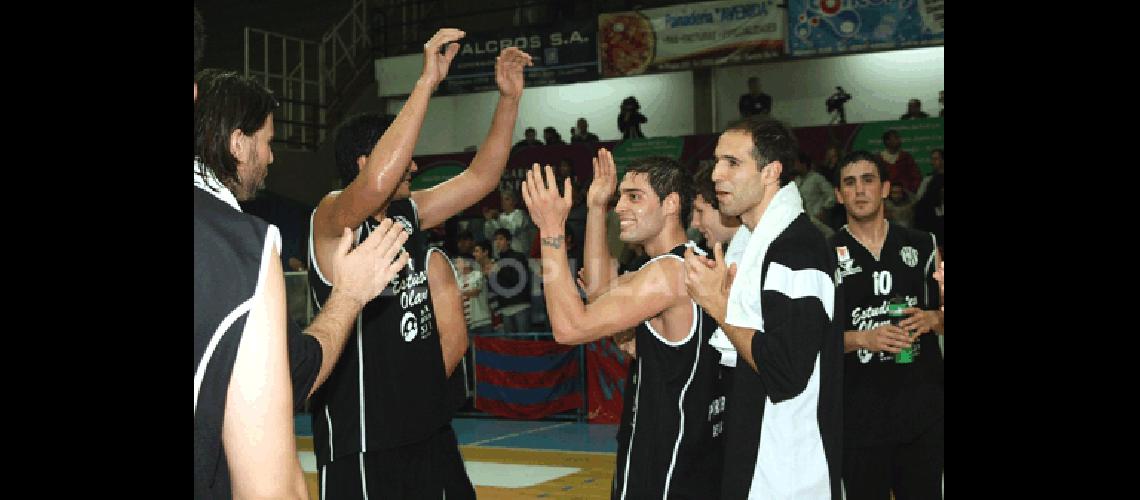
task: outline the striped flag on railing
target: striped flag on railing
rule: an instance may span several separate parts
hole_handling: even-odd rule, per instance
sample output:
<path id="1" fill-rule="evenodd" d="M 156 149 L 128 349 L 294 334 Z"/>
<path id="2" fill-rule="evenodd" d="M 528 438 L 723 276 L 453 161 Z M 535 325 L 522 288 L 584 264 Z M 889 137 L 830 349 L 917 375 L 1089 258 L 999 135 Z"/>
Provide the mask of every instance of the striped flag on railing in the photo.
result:
<path id="1" fill-rule="evenodd" d="M 476 336 L 474 340 L 476 374 L 475 407 L 480 411 L 508 418 L 537 419 L 582 406 L 578 356 L 574 346 L 564 346 L 552 341 L 519 340 L 482 337 Z"/>

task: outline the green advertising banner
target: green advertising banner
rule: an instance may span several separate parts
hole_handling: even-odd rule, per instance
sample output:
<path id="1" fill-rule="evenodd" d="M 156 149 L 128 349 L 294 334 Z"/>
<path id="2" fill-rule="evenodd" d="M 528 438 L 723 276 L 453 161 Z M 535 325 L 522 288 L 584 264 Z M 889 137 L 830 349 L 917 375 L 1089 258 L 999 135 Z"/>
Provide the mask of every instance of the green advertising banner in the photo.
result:
<path id="1" fill-rule="evenodd" d="M 680 160 L 684 144 L 684 137 L 656 137 L 653 138 L 625 140 L 614 147 L 612 152 L 617 169 L 617 176 L 619 183 L 624 174 L 625 170 L 631 160 L 651 156 L 664 156 Z"/>
<path id="2" fill-rule="evenodd" d="M 901 149 L 910 153 L 914 158 L 923 176 L 931 174 L 930 153 L 932 149 L 944 147 L 944 119 L 940 117 L 895 121 L 871 122 L 861 124 L 849 146 L 849 150 L 865 150 L 873 153 L 877 153 L 885 149 L 882 140 L 883 134 L 889 130 L 896 130 L 902 142 Z"/>
<path id="3" fill-rule="evenodd" d="M 464 171 L 466 166 L 457 162 L 447 162 L 433 165 L 430 169 L 416 175 L 411 179 L 411 190 L 416 191 L 433 187 L 458 175 Z"/>

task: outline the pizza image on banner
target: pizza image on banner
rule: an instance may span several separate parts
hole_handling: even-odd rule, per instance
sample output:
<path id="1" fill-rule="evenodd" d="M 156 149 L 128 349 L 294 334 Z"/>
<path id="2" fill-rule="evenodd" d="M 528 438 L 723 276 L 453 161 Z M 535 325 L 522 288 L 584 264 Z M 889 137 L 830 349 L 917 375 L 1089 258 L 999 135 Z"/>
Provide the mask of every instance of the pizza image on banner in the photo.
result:
<path id="1" fill-rule="evenodd" d="M 655 36 L 652 25 L 644 15 L 636 12 L 620 12 L 599 15 L 599 58 L 603 76 L 635 75 L 644 73 L 653 59 L 655 46 Z"/>

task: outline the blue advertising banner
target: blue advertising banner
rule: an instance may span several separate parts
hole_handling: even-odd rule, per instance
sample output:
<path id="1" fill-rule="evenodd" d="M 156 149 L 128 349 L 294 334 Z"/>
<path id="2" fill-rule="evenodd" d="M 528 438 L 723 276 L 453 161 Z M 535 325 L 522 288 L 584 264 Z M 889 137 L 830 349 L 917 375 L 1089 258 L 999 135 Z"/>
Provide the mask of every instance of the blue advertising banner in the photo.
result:
<path id="1" fill-rule="evenodd" d="M 936 45 L 944 44 L 944 0 L 788 0 L 789 27 L 788 44 L 791 57 Z"/>

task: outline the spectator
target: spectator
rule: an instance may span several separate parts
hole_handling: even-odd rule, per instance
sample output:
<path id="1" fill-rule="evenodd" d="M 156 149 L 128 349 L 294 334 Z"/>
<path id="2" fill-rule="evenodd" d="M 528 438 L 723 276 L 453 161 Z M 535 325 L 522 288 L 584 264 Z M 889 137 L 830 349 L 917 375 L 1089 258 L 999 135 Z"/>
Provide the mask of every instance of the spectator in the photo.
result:
<path id="1" fill-rule="evenodd" d="M 940 107 L 939 113 L 938 116 L 940 117 L 944 117 L 944 91 L 940 90 L 939 92 L 939 96 L 938 100 Z"/>
<path id="2" fill-rule="evenodd" d="M 886 165 L 889 173 L 889 179 L 892 184 L 900 185 L 911 193 L 916 193 L 921 179 L 921 175 L 913 156 L 908 152 L 901 149 L 902 141 L 898 132 L 892 129 L 883 134 L 882 140 L 886 150 L 880 152 L 880 157 Z"/>
<path id="3" fill-rule="evenodd" d="M 599 140 L 598 136 L 588 131 L 588 121 L 584 118 L 579 118 L 577 121 L 577 127 L 572 129 L 571 143 L 576 144 L 583 143 L 592 145 L 598 142 Z"/>
<path id="4" fill-rule="evenodd" d="M 457 281 L 463 301 L 464 314 L 469 334 L 476 335 L 491 333 L 492 329 L 491 313 L 485 278 L 474 258 L 460 257 L 456 259 L 457 269 Z"/>
<path id="5" fill-rule="evenodd" d="M 646 138 L 641 130 L 640 125 L 647 122 L 647 118 L 640 113 L 640 104 L 634 96 L 630 96 L 621 102 L 621 109 L 617 121 L 618 127 L 622 134 L 622 139 Z"/>
<path id="6" fill-rule="evenodd" d="M 900 116 L 900 120 L 916 119 L 929 117 L 929 115 L 921 110 L 921 101 L 917 99 L 909 99 L 907 113 Z"/>
<path id="7" fill-rule="evenodd" d="M 919 230 L 929 232 L 934 234 L 940 250 L 944 250 L 944 150 L 940 148 L 931 151 L 931 160 L 933 168 L 931 175 L 924 179 L 914 209 L 914 227 Z"/>
<path id="8" fill-rule="evenodd" d="M 836 179 L 838 167 L 838 162 L 842 154 L 842 149 L 837 145 L 833 143 L 828 145 L 825 151 L 823 162 L 819 166 L 818 170 L 833 188 L 836 186 Z M 823 221 L 833 230 L 837 230 L 843 226 L 846 222 L 846 214 L 844 209 L 841 204 L 835 203 L 827 210 Z"/>
<path id="9" fill-rule="evenodd" d="M 536 130 L 532 127 L 527 127 L 524 132 L 524 139 L 514 145 L 511 150 L 511 154 L 513 154 L 519 150 L 531 146 L 542 146 L 543 142 L 536 139 Z"/>
<path id="10" fill-rule="evenodd" d="M 561 137 L 560 133 L 552 126 L 544 127 L 544 141 L 547 146 L 560 145 L 566 145 L 565 141 Z"/>
<path id="11" fill-rule="evenodd" d="M 474 238 L 472 232 L 467 230 L 465 230 L 458 233 L 456 244 L 456 254 L 458 258 L 473 258 L 472 252 L 474 245 Z"/>
<path id="12" fill-rule="evenodd" d="M 758 77 L 750 77 L 748 80 L 749 93 L 741 95 L 738 105 L 742 119 L 757 114 L 770 115 L 772 104 L 772 98 L 767 94 L 762 92 Z"/>
<path id="13" fill-rule="evenodd" d="M 831 184 L 820 174 L 814 171 L 810 157 L 800 150 L 794 168 L 796 176 L 794 180 L 803 201 L 803 208 L 813 222 L 827 238 L 835 231 L 824 222 L 828 214 L 828 210 L 835 204 L 835 200 Z"/>
<path id="14" fill-rule="evenodd" d="M 915 199 L 900 186 L 892 184 L 889 197 L 884 203 L 886 213 L 885 217 L 903 227 L 911 228 L 914 224 L 914 211 Z"/>
<path id="15" fill-rule="evenodd" d="M 532 232 L 531 230 L 532 224 L 526 213 L 517 207 L 517 196 L 511 191 L 501 191 L 500 196 L 502 209 L 502 213 L 492 210 L 483 212 L 487 220 L 484 225 L 484 233 L 487 238 L 493 240 L 498 229 L 507 229 L 514 238 L 508 237 L 513 250 L 520 253 L 528 253 L 530 244 Z M 500 250 L 496 247 L 496 258 L 501 258 Z"/>
<path id="16" fill-rule="evenodd" d="M 530 273 L 527 256 L 513 249 L 511 233 L 507 228 L 499 228 L 494 233 L 494 245 L 499 254 L 488 282 L 490 286 L 499 297 L 499 313 L 502 319 L 505 332 L 527 332 L 531 331 L 530 310 Z"/>

